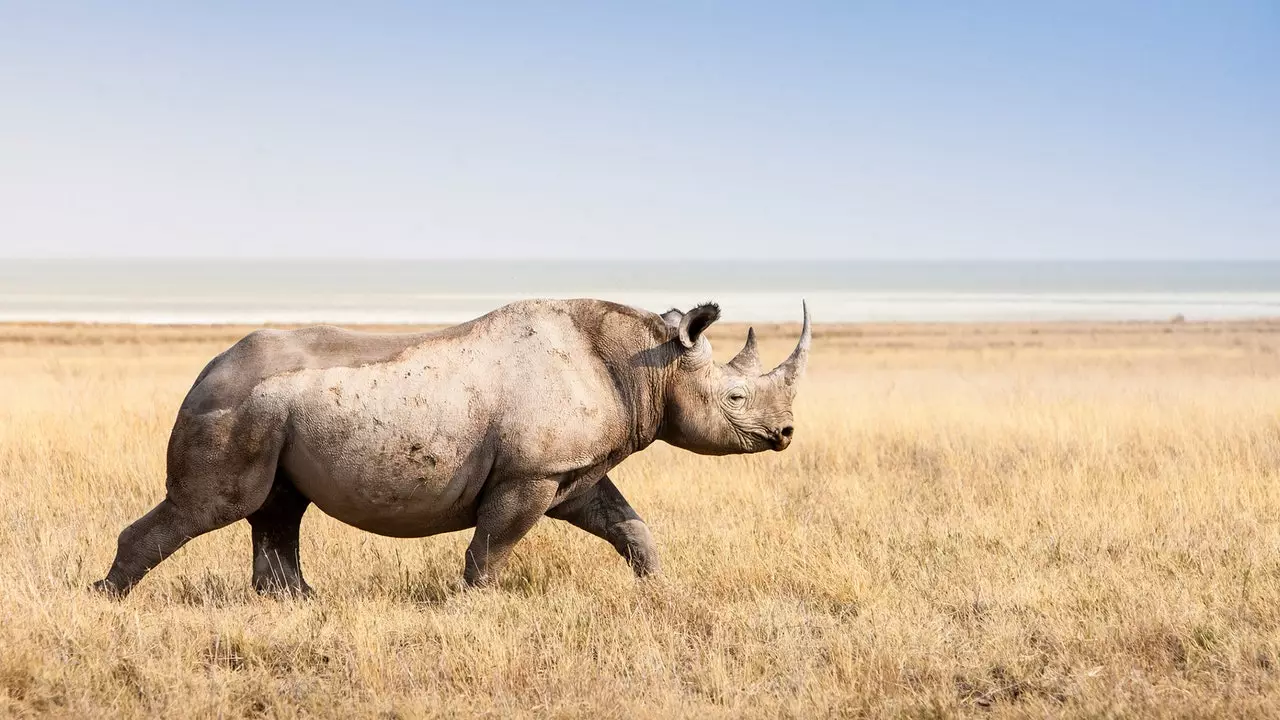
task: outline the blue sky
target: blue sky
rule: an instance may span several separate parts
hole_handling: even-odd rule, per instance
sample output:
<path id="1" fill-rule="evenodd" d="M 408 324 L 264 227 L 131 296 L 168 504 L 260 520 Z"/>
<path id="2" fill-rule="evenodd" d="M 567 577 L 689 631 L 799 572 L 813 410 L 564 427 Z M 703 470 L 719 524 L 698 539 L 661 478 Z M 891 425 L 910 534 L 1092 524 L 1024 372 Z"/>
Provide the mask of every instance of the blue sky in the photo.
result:
<path id="1" fill-rule="evenodd" d="M 1280 258 L 1280 3 L 1268 2 L 560 3 L 66 3 L 0 2 L 0 256 L 546 257 L 567 258 Z"/>

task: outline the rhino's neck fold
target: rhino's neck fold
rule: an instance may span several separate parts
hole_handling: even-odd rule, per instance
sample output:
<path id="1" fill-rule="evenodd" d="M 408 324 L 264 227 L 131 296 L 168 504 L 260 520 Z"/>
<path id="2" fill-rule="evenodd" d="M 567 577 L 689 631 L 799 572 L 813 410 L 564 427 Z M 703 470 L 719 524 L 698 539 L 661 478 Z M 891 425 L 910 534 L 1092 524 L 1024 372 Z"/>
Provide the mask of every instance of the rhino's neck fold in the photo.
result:
<path id="1" fill-rule="evenodd" d="M 624 363 L 609 366 L 618 400 L 622 405 L 624 414 L 629 420 L 626 454 L 634 453 L 647 447 L 658 438 L 662 423 L 665 398 L 665 387 L 664 368 Z"/>

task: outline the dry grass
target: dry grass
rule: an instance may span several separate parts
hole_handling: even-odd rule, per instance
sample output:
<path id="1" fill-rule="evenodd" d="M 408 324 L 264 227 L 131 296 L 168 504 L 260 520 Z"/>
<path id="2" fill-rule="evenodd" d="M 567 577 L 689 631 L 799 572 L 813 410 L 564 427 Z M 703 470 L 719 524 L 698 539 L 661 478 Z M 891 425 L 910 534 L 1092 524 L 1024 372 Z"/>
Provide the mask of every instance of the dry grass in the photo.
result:
<path id="1" fill-rule="evenodd" d="M 666 564 L 663 578 L 639 584 L 604 542 L 546 520 L 523 541 L 499 591 L 456 592 L 466 532 L 422 540 L 387 540 L 343 526 L 312 510 L 303 525 L 303 566 L 320 596 L 309 602 L 260 600 L 249 587 L 249 537 L 244 523 L 198 539 L 157 570 L 122 605 L 88 594 L 83 587 L 106 572 L 119 530 L 158 500 L 163 488 L 163 450 L 176 405 L 202 364 L 243 330 L 7 325 L 0 336 L 0 715 L 241 716 L 692 716 L 1277 716 L 1280 706 L 1280 323 L 821 328 L 797 412 L 797 441 L 785 454 L 703 459 L 659 445 L 623 464 L 614 477 L 653 528 Z M 793 328 L 766 332 L 765 356 L 780 360 L 793 340 Z M 718 355 L 731 356 L 742 329 L 718 328 Z"/>

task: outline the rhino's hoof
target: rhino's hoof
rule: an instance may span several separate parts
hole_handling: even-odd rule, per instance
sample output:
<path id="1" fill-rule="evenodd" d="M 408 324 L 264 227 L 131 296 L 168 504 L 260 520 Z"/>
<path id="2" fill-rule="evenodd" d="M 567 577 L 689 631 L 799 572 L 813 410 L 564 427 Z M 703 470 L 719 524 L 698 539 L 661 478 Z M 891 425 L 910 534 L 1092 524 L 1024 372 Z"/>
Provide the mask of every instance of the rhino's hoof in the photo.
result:
<path id="1" fill-rule="evenodd" d="M 312 588 L 304 582 L 300 585 L 271 583 L 255 583 L 255 591 L 261 596 L 279 599 L 297 599 L 301 600 L 310 599 L 314 594 Z"/>
<path id="2" fill-rule="evenodd" d="M 461 586 L 464 591 L 474 591 L 490 589 L 496 589 L 498 585 L 497 579 L 493 574 L 489 573 L 480 574 L 468 573 L 461 582 Z"/>
<path id="3" fill-rule="evenodd" d="M 108 579 L 103 579 L 90 584 L 88 590 L 101 594 L 111 599 L 121 599 L 126 595 L 126 591 L 122 589 L 113 582 Z"/>

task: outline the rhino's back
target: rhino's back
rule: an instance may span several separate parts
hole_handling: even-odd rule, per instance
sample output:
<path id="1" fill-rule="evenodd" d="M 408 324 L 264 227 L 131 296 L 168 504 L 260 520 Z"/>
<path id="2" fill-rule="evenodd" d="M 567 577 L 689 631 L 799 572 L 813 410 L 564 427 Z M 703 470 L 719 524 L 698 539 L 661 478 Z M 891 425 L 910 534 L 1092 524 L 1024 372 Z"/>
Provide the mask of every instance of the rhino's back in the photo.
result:
<path id="1" fill-rule="evenodd" d="M 198 413 L 237 405 L 266 379 L 305 370 L 360 367 L 390 363 L 425 345 L 425 349 L 470 348 L 477 362 L 493 364 L 522 359 L 539 350 L 560 354 L 593 353 L 601 343 L 612 345 L 631 335 L 642 347 L 663 332 L 661 319 L 655 314 L 613 303 L 587 299 L 557 300 L 536 299 L 514 302 L 468 322 L 431 332 L 405 333 L 367 332 L 322 325 L 290 330 L 265 329 L 252 332 L 212 360 L 199 375 L 184 405 L 185 410 Z M 541 332 L 541 342 L 525 342 Z"/>
<path id="2" fill-rule="evenodd" d="M 252 332 L 212 360 L 199 375 L 183 404 L 183 411 L 195 414 L 235 407 L 244 402 L 254 390 L 270 379 L 303 371 L 333 368 L 354 368 L 388 363 L 401 356 L 434 333 L 378 333 L 357 331 L 331 326 L 312 326 L 293 330 L 262 329 Z"/>
<path id="3" fill-rule="evenodd" d="M 448 379 L 466 385 L 468 394 L 494 393 L 522 406 L 557 400 L 555 389 L 570 391 L 578 405 L 589 400 L 594 387 L 584 387 L 580 381 L 599 378 L 601 362 L 624 366 L 629 349 L 649 347 L 661 335 L 662 319 L 651 313 L 603 301 L 578 299 L 574 300 L 528 300 L 509 304 L 471 321 L 433 332 L 407 333 L 373 333 L 328 326 L 315 326 L 291 330 L 263 329 L 251 333 L 213 359 L 198 376 L 182 405 L 182 413 L 196 415 L 239 407 L 265 387 L 296 393 L 311 384 L 286 381 L 291 377 L 329 370 L 361 370 L 360 375 L 396 383 L 399 364 L 432 365 L 438 360 L 449 368 Z M 603 355 L 619 355 L 606 361 Z"/>

